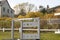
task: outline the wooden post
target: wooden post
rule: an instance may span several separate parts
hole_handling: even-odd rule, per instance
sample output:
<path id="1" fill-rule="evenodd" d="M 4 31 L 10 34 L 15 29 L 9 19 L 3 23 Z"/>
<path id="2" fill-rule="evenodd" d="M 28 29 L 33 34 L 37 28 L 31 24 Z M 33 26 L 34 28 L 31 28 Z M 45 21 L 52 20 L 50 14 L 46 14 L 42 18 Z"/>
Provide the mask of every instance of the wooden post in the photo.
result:
<path id="1" fill-rule="evenodd" d="M 3 28 L 3 32 L 5 32 L 5 28 Z"/>
<path id="2" fill-rule="evenodd" d="M 14 20 L 12 20 L 11 31 L 11 39 L 14 40 Z"/>
<path id="3" fill-rule="evenodd" d="M 21 36 L 23 35 L 22 32 L 23 23 L 24 22 L 20 21 L 20 26 L 21 24 L 20 28 L 21 26 L 20 33 L 21 31 L 20 35 L 20 39 L 22 40 L 23 37 Z"/>

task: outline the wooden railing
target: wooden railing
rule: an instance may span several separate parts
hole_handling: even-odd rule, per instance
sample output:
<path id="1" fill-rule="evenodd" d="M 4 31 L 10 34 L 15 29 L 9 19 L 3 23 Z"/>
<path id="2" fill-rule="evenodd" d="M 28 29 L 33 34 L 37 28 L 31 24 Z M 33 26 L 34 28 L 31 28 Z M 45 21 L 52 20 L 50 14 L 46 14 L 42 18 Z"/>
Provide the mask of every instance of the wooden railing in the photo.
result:
<path id="1" fill-rule="evenodd" d="M 4 31 L 2 32 L 7 31 L 11 31 L 11 28 L 0 28 L 0 31 Z M 40 31 L 55 31 L 59 29 L 57 29 L 40 29 Z M 21 29 L 17 28 L 14 28 L 14 30 L 19 31 Z M 32 30 L 36 30 L 34 29 L 29 29 Z M 27 30 L 28 30 L 28 29 L 27 28 Z"/>

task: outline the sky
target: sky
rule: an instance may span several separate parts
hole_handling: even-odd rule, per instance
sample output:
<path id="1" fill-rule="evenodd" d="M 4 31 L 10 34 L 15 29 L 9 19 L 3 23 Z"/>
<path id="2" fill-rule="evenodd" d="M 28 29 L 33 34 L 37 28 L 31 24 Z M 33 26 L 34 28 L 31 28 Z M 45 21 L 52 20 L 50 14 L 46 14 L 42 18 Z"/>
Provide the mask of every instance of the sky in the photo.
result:
<path id="1" fill-rule="evenodd" d="M 47 7 L 45 6 L 49 5 L 50 8 L 53 7 L 60 5 L 60 0 L 8 0 L 9 3 L 12 8 L 16 5 L 22 3 L 26 3 L 27 2 L 33 4 L 38 7 L 41 6 Z"/>

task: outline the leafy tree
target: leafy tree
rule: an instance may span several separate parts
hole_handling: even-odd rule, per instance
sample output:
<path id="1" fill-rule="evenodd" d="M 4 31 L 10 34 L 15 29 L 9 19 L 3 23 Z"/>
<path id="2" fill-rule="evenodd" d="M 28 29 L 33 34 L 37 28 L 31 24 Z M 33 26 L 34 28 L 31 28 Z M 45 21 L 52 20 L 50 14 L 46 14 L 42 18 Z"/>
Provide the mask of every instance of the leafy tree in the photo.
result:
<path id="1" fill-rule="evenodd" d="M 22 8 L 20 13 L 19 11 L 19 15 L 25 16 L 26 14 L 25 10 L 23 9 Z"/>
<path id="2" fill-rule="evenodd" d="M 28 18 L 34 18 L 35 17 L 35 13 L 33 12 L 28 12 L 26 16 Z"/>
<path id="3" fill-rule="evenodd" d="M 25 18 L 25 16 L 19 15 L 18 18 Z"/>
<path id="4" fill-rule="evenodd" d="M 46 9 L 44 8 L 40 11 L 44 14 L 46 13 Z"/>
<path id="5" fill-rule="evenodd" d="M 47 11 L 46 8 L 42 7 L 44 6 L 39 6 L 39 12 L 42 12 L 44 15 Z"/>
<path id="6" fill-rule="evenodd" d="M 29 4 L 29 3 L 22 3 L 22 4 L 19 4 L 14 7 L 14 10 L 15 10 L 15 15 L 19 15 L 21 13 L 23 14 L 23 13 L 26 13 L 32 11 L 35 6 L 33 4 Z M 24 12 L 22 13 L 22 12 Z"/>
<path id="7" fill-rule="evenodd" d="M 40 12 L 35 12 L 35 16 L 38 17 L 43 18 L 43 14 Z"/>

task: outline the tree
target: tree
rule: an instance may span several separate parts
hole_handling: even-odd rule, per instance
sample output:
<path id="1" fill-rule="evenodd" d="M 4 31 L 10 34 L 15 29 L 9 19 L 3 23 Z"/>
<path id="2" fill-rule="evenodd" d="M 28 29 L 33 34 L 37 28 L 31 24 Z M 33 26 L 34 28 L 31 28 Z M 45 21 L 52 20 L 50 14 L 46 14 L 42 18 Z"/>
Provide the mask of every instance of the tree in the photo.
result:
<path id="1" fill-rule="evenodd" d="M 43 18 L 43 14 L 40 12 L 35 12 L 35 16 L 38 17 Z"/>
<path id="2" fill-rule="evenodd" d="M 27 18 L 31 18 L 34 17 L 32 18 L 36 17 L 34 12 L 28 12 L 26 16 Z"/>
<path id="3" fill-rule="evenodd" d="M 25 16 L 19 15 L 18 18 L 25 18 Z"/>
<path id="4" fill-rule="evenodd" d="M 39 6 L 39 11 L 43 13 L 44 14 L 45 14 L 47 10 L 42 6 Z"/>
<path id="5" fill-rule="evenodd" d="M 28 11 L 29 13 L 32 9 L 33 11 L 34 5 L 33 4 L 29 4 Z"/>
<path id="6" fill-rule="evenodd" d="M 23 10 L 25 13 L 32 11 L 35 6 L 33 4 L 25 3 L 21 3 L 23 4 L 19 4 L 14 7 L 15 13 L 15 15 L 19 15 Z"/>
<path id="7" fill-rule="evenodd" d="M 40 11 L 44 14 L 46 13 L 46 9 L 44 8 Z"/>
<path id="8" fill-rule="evenodd" d="M 24 9 L 21 9 L 21 12 L 18 14 L 24 16 L 26 15 L 26 13 Z"/>
<path id="9" fill-rule="evenodd" d="M 39 6 L 39 11 L 41 11 L 44 7 L 43 6 Z"/>

